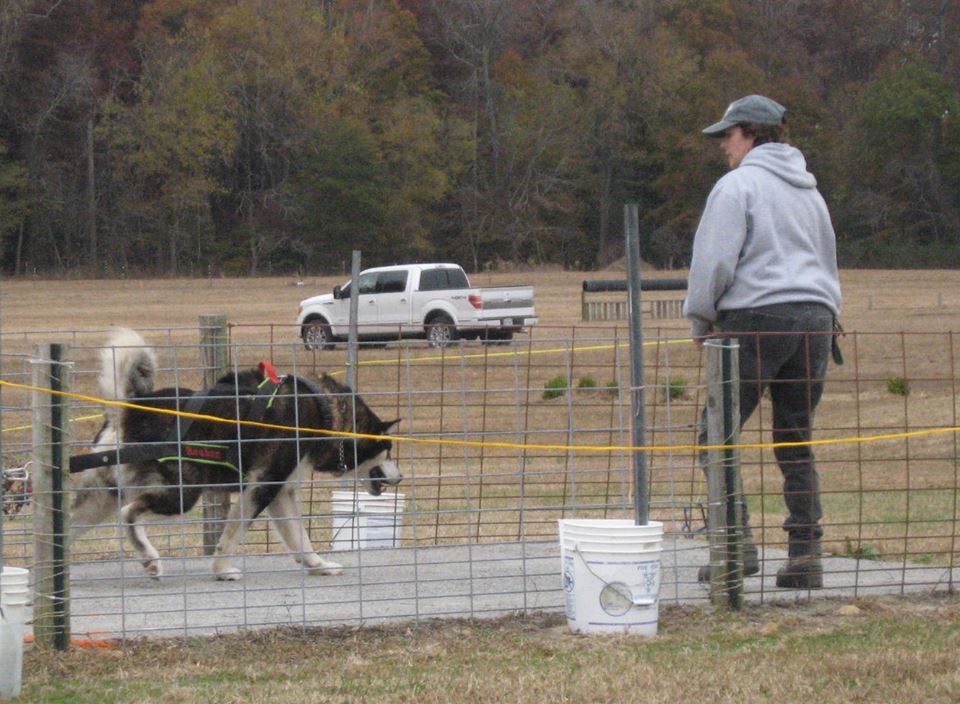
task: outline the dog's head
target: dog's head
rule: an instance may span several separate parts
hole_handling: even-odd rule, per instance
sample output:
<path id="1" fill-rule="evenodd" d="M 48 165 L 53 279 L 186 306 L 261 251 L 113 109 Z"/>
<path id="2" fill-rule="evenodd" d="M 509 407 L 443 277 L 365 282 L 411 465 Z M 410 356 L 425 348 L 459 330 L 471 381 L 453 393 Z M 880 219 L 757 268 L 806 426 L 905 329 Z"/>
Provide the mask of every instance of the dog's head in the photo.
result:
<path id="1" fill-rule="evenodd" d="M 381 421 L 377 420 L 376 432 L 365 433 L 366 437 L 358 438 L 356 445 L 355 468 L 357 478 L 365 487 L 368 493 L 378 497 L 382 492 L 385 485 L 398 485 L 402 479 L 402 474 L 397 464 L 391 456 L 392 442 L 387 436 L 400 421 L 399 419 L 390 421 Z M 347 456 L 347 466 L 353 464 L 350 454 L 353 450 L 353 443 L 349 438 L 344 440 Z M 369 435 L 379 436 L 376 440 Z"/>
<path id="2" fill-rule="evenodd" d="M 349 387 L 326 373 L 317 378 L 316 385 L 323 397 L 323 406 L 328 417 L 328 428 L 343 432 L 344 436 L 336 439 L 337 455 L 336 463 L 338 473 L 353 472 L 361 485 L 373 496 L 380 495 L 386 485 L 397 485 L 402 479 L 401 471 L 391 456 L 392 442 L 389 436 L 401 420 L 383 421 L 365 402 L 362 397 L 353 393 Z M 315 467 L 321 471 L 333 471 L 331 459 L 325 452 L 324 466 Z"/>

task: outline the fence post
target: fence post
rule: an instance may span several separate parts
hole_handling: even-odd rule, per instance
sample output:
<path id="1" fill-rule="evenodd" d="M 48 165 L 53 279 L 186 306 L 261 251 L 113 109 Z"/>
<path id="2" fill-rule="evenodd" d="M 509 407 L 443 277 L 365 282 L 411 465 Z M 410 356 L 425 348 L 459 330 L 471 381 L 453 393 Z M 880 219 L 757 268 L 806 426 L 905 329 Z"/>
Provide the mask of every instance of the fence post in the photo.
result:
<path id="1" fill-rule="evenodd" d="M 632 441 L 635 446 L 645 446 L 645 395 L 644 358 L 643 350 L 641 261 L 639 239 L 638 204 L 629 203 L 624 206 L 627 259 L 627 284 L 629 305 L 631 370 L 631 383 Z M 647 525 L 649 517 L 649 502 L 648 473 L 646 452 L 635 450 L 632 454 L 634 482 L 634 512 L 636 525 Z"/>
<path id="2" fill-rule="evenodd" d="M 229 370 L 229 340 L 226 315 L 220 314 L 199 315 L 200 341 L 204 388 L 212 388 L 221 376 Z M 230 507 L 230 493 L 227 489 L 209 488 L 203 494 L 203 549 L 205 554 L 209 555 L 213 554 L 223 529 Z"/>
<path id="3" fill-rule="evenodd" d="M 722 446 L 707 452 L 708 516 L 710 548 L 710 595 L 712 603 L 720 605 L 726 602 L 731 609 L 741 609 L 743 577 L 742 546 L 743 533 L 741 500 L 742 494 L 738 453 L 735 447 L 739 442 L 739 402 L 738 343 L 729 339 L 710 340 L 705 343 L 708 379 L 707 416 L 708 445 Z"/>
<path id="4" fill-rule="evenodd" d="M 31 382 L 37 390 L 32 393 L 32 431 L 34 551 L 33 575 L 34 583 L 33 629 L 36 645 L 63 650 L 68 649 L 70 639 L 68 533 L 69 519 L 63 483 L 69 471 L 66 448 L 70 446 L 68 398 L 59 392 L 68 392 L 72 386 L 72 369 L 66 361 L 68 347 L 60 344 L 39 344 L 35 349 Z"/>

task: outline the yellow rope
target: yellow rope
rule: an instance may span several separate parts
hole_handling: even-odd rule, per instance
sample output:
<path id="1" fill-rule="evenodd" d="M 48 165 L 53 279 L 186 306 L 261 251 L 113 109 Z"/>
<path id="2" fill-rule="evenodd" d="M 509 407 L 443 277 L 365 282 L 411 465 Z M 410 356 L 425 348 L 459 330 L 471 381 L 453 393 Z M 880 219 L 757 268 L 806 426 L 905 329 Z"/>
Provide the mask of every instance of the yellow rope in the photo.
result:
<path id="1" fill-rule="evenodd" d="M 631 452 L 663 453 L 670 452 L 732 449 L 769 449 L 790 447 L 859 444 L 956 433 L 960 431 L 960 426 L 955 426 L 875 435 L 792 442 L 770 443 L 746 443 L 734 445 L 699 445 L 693 444 L 677 445 L 625 446 L 606 445 L 602 446 L 558 444 L 519 443 L 427 438 L 417 438 L 405 436 L 376 435 L 314 428 L 307 428 L 225 418 L 168 409 L 160 409 L 122 401 L 109 400 L 70 392 L 58 391 L 0 380 L 0 386 L 55 395 L 109 406 L 127 408 L 219 423 L 318 435 L 364 439 L 387 439 L 398 442 L 463 447 L 561 451 L 566 452 L 592 452 L 596 453 Z"/>
<path id="2" fill-rule="evenodd" d="M 93 414 L 91 415 L 78 417 L 70 421 L 73 422 L 82 422 L 90 420 L 102 419 L 104 414 Z M 3 428 L 1 432 L 5 433 L 17 431 L 28 430 L 32 428 L 32 425 L 22 425 L 13 427 Z"/>
<path id="3" fill-rule="evenodd" d="M 486 359 L 500 357 L 523 356 L 535 356 L 562 353 L 572 351 L 580 352 L 605 351 L 617 348 L 629 348 L 629 342 L 608 343 L 584 346 L 521 350 L 517 349 L 499 352 L 486 352 L 456 355 L 452 354 L 405 358 L 401 361 L 409 363 L 448 361 L 452 358 L 463 360 Z M 693 342 L 691 338 L 677 338 L 667 340 L 649 341 L 643 343 L 643 347 Z M 357 366 L 373 366 L 392 365 L 398 363 L 396 358 L 360 361 Z M 343 374 L 343 371 L 334 371 L 331 375 Z"/>

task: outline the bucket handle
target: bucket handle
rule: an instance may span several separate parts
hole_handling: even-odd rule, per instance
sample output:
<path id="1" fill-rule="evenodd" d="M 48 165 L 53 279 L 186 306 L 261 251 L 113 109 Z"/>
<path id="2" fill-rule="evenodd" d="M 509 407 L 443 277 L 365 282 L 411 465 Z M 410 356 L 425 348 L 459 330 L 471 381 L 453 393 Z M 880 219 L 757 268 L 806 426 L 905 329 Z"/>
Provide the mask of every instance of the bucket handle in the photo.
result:
<path id="1" fill-rule="evenodd" d="M 603 583 L 605 587 L 611 586 L 611 583 L 606 581 L 605 579 L 592 570 L 589 564 L 580 551 L 579 543 L 574 542 L 574 550 L 581 560 L 589 573 L 598 580 Z M 644 607 L 652 606 L 657 603 L 658 597 L 649 597 L 639 598 L 635 597 L 632 590 L 630 590 L 630 600 L 633 606 Z"/>

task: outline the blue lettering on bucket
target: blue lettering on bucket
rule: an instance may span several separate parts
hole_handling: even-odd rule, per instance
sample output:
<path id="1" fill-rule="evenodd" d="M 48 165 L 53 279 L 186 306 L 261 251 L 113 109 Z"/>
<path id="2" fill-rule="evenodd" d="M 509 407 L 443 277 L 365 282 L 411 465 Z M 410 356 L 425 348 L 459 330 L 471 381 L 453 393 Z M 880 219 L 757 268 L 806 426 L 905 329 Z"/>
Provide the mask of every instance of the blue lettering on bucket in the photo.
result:
<path id="1" fill-rule="evenodd" d="M 565 609 L 568 620 L 575 621 L 577 617 L 576 599 L 574 594 L 575 582 L 575 574 L 574 561 L 572 555 L 564 555 L 563 562 L 563 587 L 565 591 Z"/>
<path id="2" fill-rule="evenodd" d="M 660 565 L 660 560 L 646 560 L 642 561 L 632 560 L 584 560 L 587 565 L 627 565 L 631 566 L 635 565 L 641 568 L 646 565 Z"/>
<path id="3" fill-rule="evenodd" d="M 635 626 L 641 626 L 654 624 L 658 624 L 658 618 L 653 618 L 655 619 L 644 621 L 620 621 L 612 622 L 592 621 L 588 621 L 588 625 L 595 626 L 607 626 L 619 628 Z"/>
<path id="4" fill-rule="evenodd" d="M 641 573 L 642 578 L 646 593 L 652 593 L 656 586 L 659 569 L 659 562 L 655 563 L 656 564 L 648 563 L 638 565 L 638 569 Z"/>

